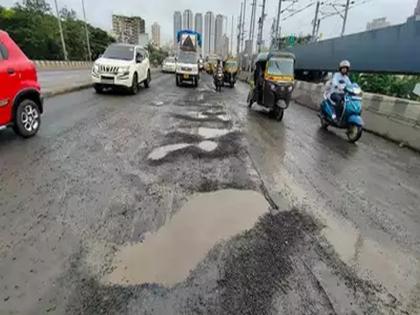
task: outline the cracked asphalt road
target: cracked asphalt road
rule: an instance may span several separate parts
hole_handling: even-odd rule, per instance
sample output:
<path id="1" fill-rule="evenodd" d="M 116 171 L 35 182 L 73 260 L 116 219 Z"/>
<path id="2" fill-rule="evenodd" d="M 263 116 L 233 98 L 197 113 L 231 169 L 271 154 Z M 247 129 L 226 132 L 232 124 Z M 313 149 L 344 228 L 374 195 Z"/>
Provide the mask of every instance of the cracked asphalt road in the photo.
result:
<path id="1" fill-rule="evenodd" d="M 137 96 L 117 94 L 96 95 L 91 89 L 48 99 L 40 133 L 34 139 L 22 140 L 9 131 L 0 133 L 0 314 L 394 314 L 418 314 L 420 290 L 420 211 L 420 160 L 418 154 L 366 133 L 357 146 L 348 144 L 340 133 L 319 131 L 316 113 L 294 104 L 286 113 L 283 123 L 272 121 L 257 109 L 248 110 L 245 103 L 248 88 L 240 82 L 235 89 L 225 88 L 219 95 L 213 91 L 210 78 L 204 76 L 198 89 L 176 87 L 172 76 L 158 74 L 150 89 L 142 89 Z M 161 282 L 144 282 L 139 274 L 145 253 L 150 253 L 152 265 L 148 266 Z M 251 190 L 267 202 L 259 212 L 253 212 L 255 206 L 238 193 Z M 187 275 L 159 263 L 165 260 L 192 264 Z M 111 283 L 106 279 L 118 268 L 127 271 L 124 279 Z M 197 207 L 205 217 L 189 215 Z M 212 234 L 211 242 L 201 234 L 202 230 Z M 238 212 L 216 211 L 221 207 Z"/>

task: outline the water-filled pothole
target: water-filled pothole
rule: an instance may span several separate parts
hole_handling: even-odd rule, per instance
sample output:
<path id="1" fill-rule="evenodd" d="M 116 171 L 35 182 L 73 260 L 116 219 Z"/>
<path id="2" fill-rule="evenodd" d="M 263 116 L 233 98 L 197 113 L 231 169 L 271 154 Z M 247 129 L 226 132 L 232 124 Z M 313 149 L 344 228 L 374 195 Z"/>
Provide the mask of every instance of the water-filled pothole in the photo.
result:
<path id="1" fill-rule="evenodd" d="M 142 243 L 124 246 L 118 250 L 113 262 L 114 271 L 103 280 L 107 283 L 126 285 L 131 285 L 149 283 L 157 283 L 168 286 L 172 286 L 186 279 L 190 271 L 194 269 L 199 262 L 204 259 L 209 250 L 217 243 L 222 240 L 226 240 L 241 232 L 252 228 L 260 216 L 268 211 L 269 205 L 263 195 L 254 191 L 223 190 L 215 192 L 195 195 L 184 205 L 180 211 L 173 216 L 167 224 L 163 226 L 155 233 L 147 235 Z"/>

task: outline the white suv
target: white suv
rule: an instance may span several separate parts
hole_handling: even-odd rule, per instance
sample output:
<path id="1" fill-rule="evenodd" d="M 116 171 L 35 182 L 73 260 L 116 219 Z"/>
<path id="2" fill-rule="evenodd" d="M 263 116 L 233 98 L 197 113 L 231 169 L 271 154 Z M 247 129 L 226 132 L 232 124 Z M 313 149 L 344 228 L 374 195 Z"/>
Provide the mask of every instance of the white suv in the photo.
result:
<path id="1" fill-rule="evenodd" d="M 150 67 L 148 52 L 143 48 L 139 46 L 124 44 L 113 44 L 109 46 L 101 57 L 95 61 L 92 71 L 92 82 L 97 93 L 102 93 L 105 87 L 124 87 L 129 89 L 132 94 L 136 94 L 139 89 L 139 84 L 143 83 L 146 88 L 148 88 L 151 80 Z"/>

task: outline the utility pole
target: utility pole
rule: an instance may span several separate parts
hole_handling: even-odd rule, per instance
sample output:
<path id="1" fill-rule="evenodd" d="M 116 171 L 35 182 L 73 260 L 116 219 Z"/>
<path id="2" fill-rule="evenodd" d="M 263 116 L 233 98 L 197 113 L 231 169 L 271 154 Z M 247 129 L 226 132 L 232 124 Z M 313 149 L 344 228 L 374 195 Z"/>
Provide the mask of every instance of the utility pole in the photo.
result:
<path id="1" fill-rule="evenodd" d="M 84 0 L 81 0 L 83 12 L 84 19 L 85 25 L 86 39 L 88 55 L 88 61 L 92 61 L 92 56 L 90 42 L 88 28 L 86 17 L 85 7 L 84 2 Z"/>
<path id="2" fill-rule="evenodd" d="M 240 13 L 238 26 L 237 43 L 237 55 L 239 58 L 240 50 L 241 41 L 242 27 L 242 17 L 243 7 L 243 3 L 241 3 L 241 8 Z"/>
<path id="3" fill-rule="evenodd" d="M 250 28 L 249 39 L 251 43 L 251 55 L 253 52 L 254 42 L 255 30 L 256 16 L 256 12 L 257 0 L 253 0 L 252 7 L 251 15 Z"/>
<path id="4" fill-rule="evenodd" d="M 260 53 L 262 49 L 263 41 L 263 32 L 265 16 L 265 10 L 266 0 L 263 0 L 262 9 L 262 13 L 259 22 L 259 26 L 258 43 L 258 52 Z"/>
<path id="5" fill-rule="evenodd" d="M 282 5 L 282 0 L 279 0 L 279 2 L 277 16 L 275 27 L 275 38 L 276 42 L 279 42 L 280 34 L 279 32 L 280 24 L 281 11 Z"/>
<path id="6" fill-rule="evenodd" d="M 62 45 L 63 52 L 64 56 L 64 60 L 67 61 L 68 61 L 68 56 L 65 43 L 64 37 L 63 30 L 61 22 L 61 18 L 59 12 L 57 1 L 58 0 L 54 0 L 55 4 L 57 17 L 59 28 Z"/>
<path id="7" fill-rule="evenodd" d="M 230 53 L 232 57 L 233 55 L 233 40 L 234 36 L 233 38 L 234 30 L 234 17 L 232 14 L 231 27 L 231 33 L 230 42 L 231 40 L 230 47 Z"/>
<path id="8" fill-rule="evenodd" d="M 316 6 L 315 16 L 313 22 L 312 40 L 313 41 L 315 41 L 316 37 L 317 26 L 318 22 L 318 18 L 320 6 L 320 1 L 317 1 Z M 349 1 L 351 0 L 347 0 Z"/>
<path id="9" fill-rule="evenodd" d="M 243 12 L 242 25 L 241 43 L 241 51 L 245 50 L 244 49 L 245 30 L 246 16 L 246 10 L 247 0 L 244 0 Z"/>
<path id="10" fill-rule="evenodd" d="M 345 31 L 348 15 L 349 8 L 350 4 L 350 0 L 347 0 L 345 10 L 343 24 L 341 35 L 341 37 L 343 37 L 345 33 Z"/>

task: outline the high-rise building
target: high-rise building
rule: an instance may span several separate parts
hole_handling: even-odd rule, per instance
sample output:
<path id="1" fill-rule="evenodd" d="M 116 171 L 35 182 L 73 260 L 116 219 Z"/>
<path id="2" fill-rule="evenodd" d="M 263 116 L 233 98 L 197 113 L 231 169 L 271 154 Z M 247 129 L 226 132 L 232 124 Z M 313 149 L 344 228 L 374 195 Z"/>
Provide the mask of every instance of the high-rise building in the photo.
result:
<path id="1" fill-rule="evenodd" d="M 373 19 L 371 22 L 367 23 L 366 30 L 369 31 L 378 29 L 390 26 L 390 24 L 386 19 L 386 17 L 381 18 Z"/>
<path id="2" fill-rule="evenodd" d="M 174 45 L 178 44 L 177 43 L 177 34 L 182 28 L 182 15 L 180 11 L 175 11 L 174 14 Z"/>
<path id="3" fill-rule="evenodd" d="M 226 58 L 229 54 L 230 50 L 229 52 L 229 37 L 225 34 L 224 33 L 222 40 L 223 44 L 222 48 L 222 52 L 221 56 L 224 58 Z"/>
<path id="4" fill-rule="evenodd" d="M 160 25 L 156 22 L 152 24 L 151 28 L 152 38 L 152 42 L 156 47 L 160 47 Z"/>
<path id="5" fill-rule="evenodd" d="M 207 56 L 213 54 L 214 54 L 215 33 L 215 20 L 213 12 L 208 11 L 205 15 L 204 28 L 204 55 Z"/>
<path id="6" fill-rule="evenodd" d="M 116 39 L 118 43 L 138 44 L 140 35 L 145 33 L 145 21 L 140 17 L 130 17 L 117 15 L 113 15 L 112 18 L 113 32 Z"/>
<path id="7" fill-rule="evenodd" d="M 223 53 L 223 43 L 224 45 L 223 38 L 223 28 L 224 16 L 219 14 L 219 15 L 216 16 L 215 25 L 215 53 L 221 56 Z"/>
<path id="8" fill-rule="evenodd" d="M 194 27 L 193 22 L 193 14 L 191 10 L 188 9 L 184 11 L 183 16 L 183 29 L 192 30 L 193 30 Z"/>
<path id="9" fill-rule="evenodd" d="M 200 13 L 196 13 L 195 16 L 195 21 L 194 30 L 197 32 L 201 34 L 203 34 L 203 15 Z"/>
<path id="10" fill-rule="evenodd" d="M 420 0 L 418 0 L 417 6 L 414 13 L 415 16 L 420 16 Z"/>

